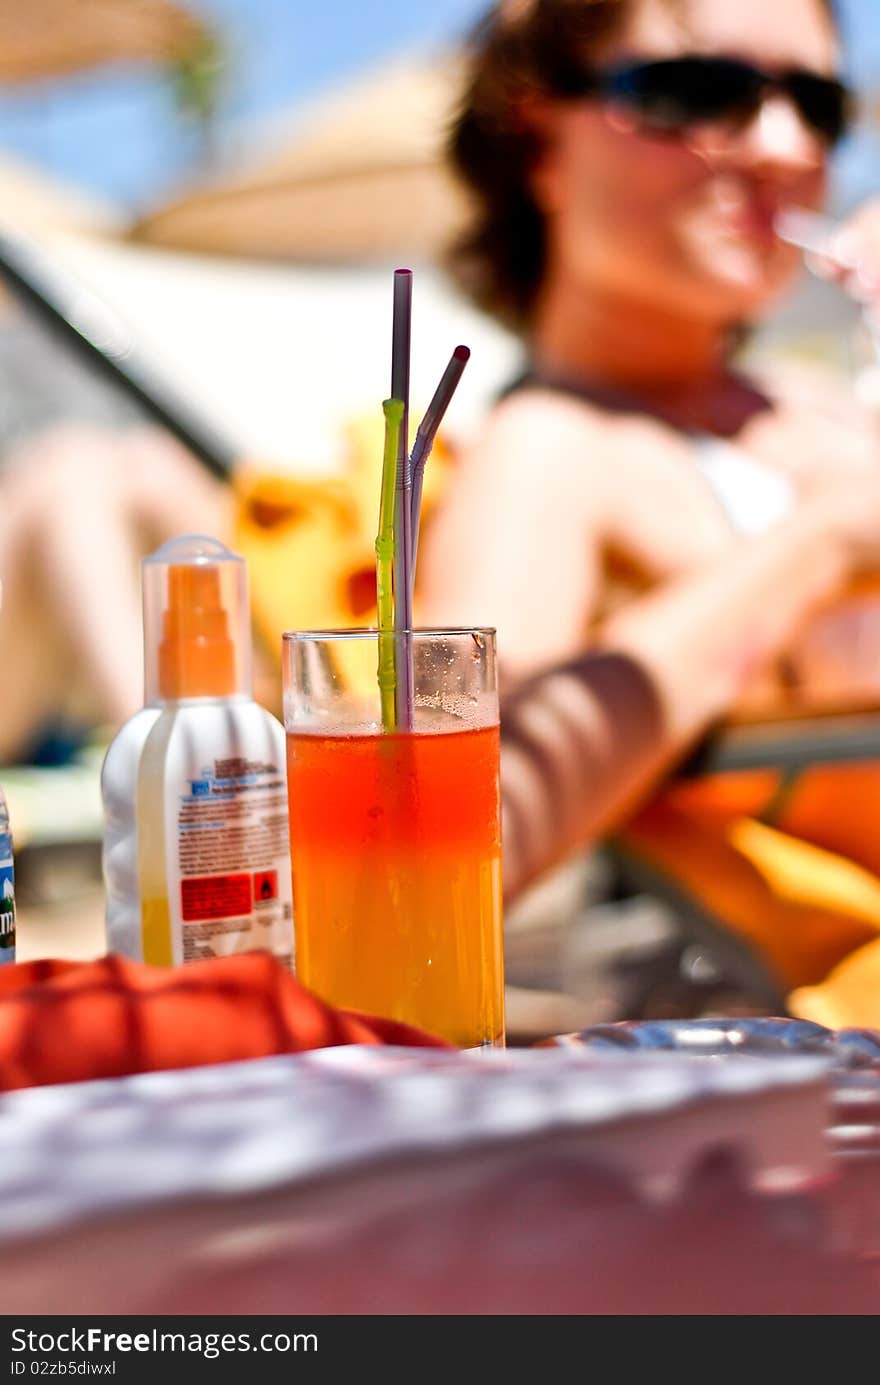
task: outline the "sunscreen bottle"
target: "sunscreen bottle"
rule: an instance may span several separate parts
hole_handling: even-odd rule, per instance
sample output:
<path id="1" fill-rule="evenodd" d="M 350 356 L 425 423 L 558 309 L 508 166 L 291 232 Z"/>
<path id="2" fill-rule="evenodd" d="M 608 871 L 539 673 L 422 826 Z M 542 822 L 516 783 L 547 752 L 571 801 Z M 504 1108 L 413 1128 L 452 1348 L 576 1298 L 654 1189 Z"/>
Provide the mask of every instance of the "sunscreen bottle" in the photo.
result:
<path id="1" fill-rule="evenodd" d="M 163 545 L 143 563 L 145 683 L 145 707 L 122 728 L 108 750 L 101 777 L 106 826 L 104 849 L 108 949 L 151 963 L 169 965 L 212 956 L 264 948 L 292 966 L 293 934 L 283 727 L 251 695 L 250 628 L 245 561 L 214 538 L 184 535 Z"/>

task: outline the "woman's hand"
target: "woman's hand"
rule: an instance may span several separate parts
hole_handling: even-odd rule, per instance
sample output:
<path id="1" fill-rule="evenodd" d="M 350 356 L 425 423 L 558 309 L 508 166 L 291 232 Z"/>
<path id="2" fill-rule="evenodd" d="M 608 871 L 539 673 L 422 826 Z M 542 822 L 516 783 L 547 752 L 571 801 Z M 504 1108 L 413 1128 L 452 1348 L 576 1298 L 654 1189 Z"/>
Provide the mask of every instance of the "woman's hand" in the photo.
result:
<path id="1" fill-rule="evenodd" d="M 839 225 L 829 241 L 828 254 L 814 262 L 820 274 L 836 281 L 856 300 L 880 312 L 880 196 L 871 199 Z"/>
<path id="2" fill-rule="evenodd" d="M 825 475 L 815 474 L 803 503 L 804 510 L 813 510 L 821 519 L 827 540 L 838 543 L 849 575 L 880 572 L 880 466 L 862 471 L 843 471 L 836 475 L 830 470 Z"/>

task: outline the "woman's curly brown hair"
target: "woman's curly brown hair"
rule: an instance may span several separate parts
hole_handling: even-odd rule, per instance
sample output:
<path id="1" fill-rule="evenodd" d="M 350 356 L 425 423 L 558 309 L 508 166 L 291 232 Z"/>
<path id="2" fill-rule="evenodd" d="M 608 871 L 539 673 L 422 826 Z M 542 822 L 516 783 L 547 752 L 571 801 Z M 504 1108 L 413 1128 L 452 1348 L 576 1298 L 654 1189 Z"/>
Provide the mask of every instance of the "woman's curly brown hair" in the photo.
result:
<path id="1" fill-rule="evenodd" d="M 544 219 L 531 191 L 530 174 L 540 149 L 540 139 L 527 117 L 528 102 L 566 89 L 566 76 L 573 64 L 586 65 L 593 50 L 622 26 L 634 0 L 502 0 L 479 24 L 470 38 L 470 77 L 448 140 L 448 161 L 469 190 L 475 208 L 471 224 L 449 252 L 448 265 L 457 283 L 481 307 L 517 330 L 527 327 L 546 261 Z M 819 0 L 833 18 L 835 0 Z"/>

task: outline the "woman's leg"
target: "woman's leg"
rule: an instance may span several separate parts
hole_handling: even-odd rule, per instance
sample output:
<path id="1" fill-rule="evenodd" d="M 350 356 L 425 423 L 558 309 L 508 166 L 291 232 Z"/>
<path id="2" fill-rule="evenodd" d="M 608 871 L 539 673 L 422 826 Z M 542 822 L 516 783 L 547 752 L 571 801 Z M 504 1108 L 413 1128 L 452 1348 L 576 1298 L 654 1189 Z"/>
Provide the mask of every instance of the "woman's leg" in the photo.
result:
<path id="1" fill-rule="evenodd" d="M 98 723 L 118 725 L 141 705 L 143 684 L 139 560 L 156 545 L 177 532 L 225 532 L 230 512 L 227 490 L 158 430 L 147 429 L 116 433 L 78 427 L 58 430 L 20 448 L 0 479 L 0 573 L 4 581 L 4 607 L 0 616 L 0 658 L 7 675 L 0 739 L 0 759 L 21 754 L 49 717 L 74 713 Z"/>

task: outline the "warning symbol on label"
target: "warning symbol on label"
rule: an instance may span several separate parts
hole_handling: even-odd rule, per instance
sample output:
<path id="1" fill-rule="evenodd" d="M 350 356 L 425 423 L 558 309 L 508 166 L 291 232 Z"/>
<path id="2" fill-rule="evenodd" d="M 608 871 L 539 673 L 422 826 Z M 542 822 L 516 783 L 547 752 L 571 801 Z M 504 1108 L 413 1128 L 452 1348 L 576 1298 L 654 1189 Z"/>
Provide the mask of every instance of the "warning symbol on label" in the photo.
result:
<path id="1" fill-rule="evenodd" d="M 254 873 L 254 897 L 257 902 L 278 899 L 278 884 L 277 871 L 268 871 Z"/>

